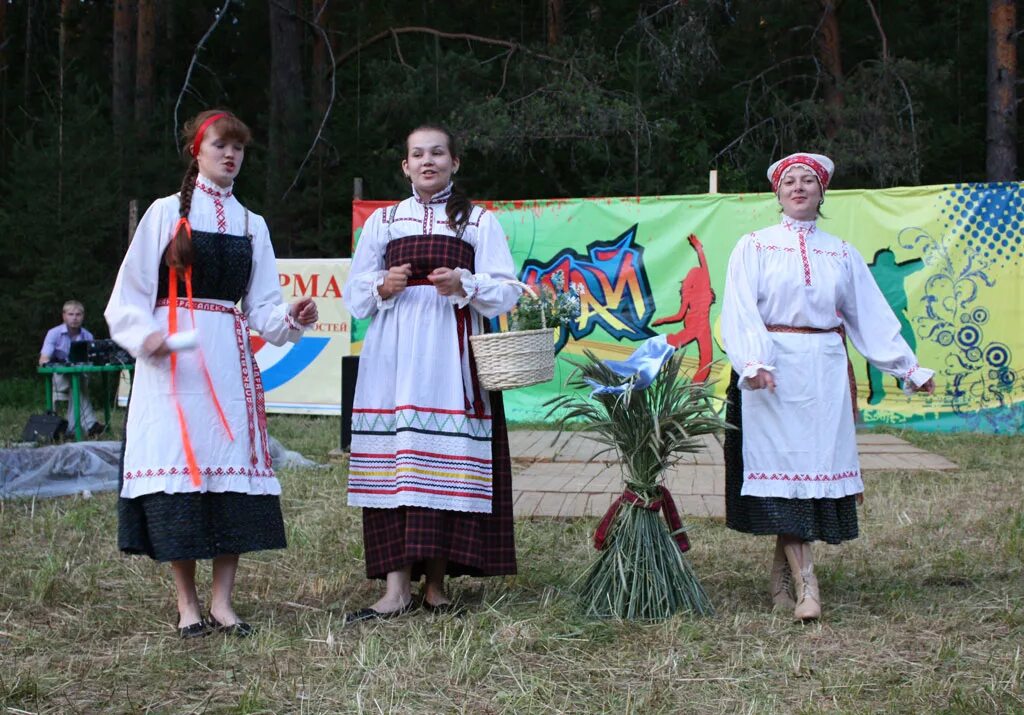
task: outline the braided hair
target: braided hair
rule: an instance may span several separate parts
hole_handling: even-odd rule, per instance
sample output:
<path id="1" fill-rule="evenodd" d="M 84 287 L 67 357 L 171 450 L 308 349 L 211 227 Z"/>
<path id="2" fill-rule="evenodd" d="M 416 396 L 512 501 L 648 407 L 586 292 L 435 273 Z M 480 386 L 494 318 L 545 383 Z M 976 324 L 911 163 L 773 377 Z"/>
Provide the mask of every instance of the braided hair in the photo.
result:
<path id="1" fill-rule="evenodd" d="M 471 216 L 473 205 L 468 195 L 462 187 L 454 181 L 453 176 L 450 196 L 446 205 L 446 213 L 449 226 L 453 231 L 457 231 L 465 227 Z M 453 159 L 460 159 L 459 150 L 455 135 L 446 127 L 439 124 L 426 123 L 418 126 L 408 133 L 407 138 L 417 131 L 437 131 L 445 135 L 449 152 Z"/>
<path id="2" fill-rule="evenodd" d="M 216 127 L 222 139 L 239 142 L 245 146 L 251 139 L 251 131 L 243 122 L 231 113 L 221 109 L 211 109 L 201 112 L 184 124 L 181 135 L 183 147 L 183 154 L 189 163 L 183 178 L 179 193 L 179 217 L 188 219 L 199 169 L 197 157 L 190 154 L 198 131 L 207 119 L 217 114 L 225 114 L 210 126 Z M 180 223 L 164 255 L 166 265 L 180 270 L 192 265 L 194 258 L 194 253 L 188 229 Z"/>

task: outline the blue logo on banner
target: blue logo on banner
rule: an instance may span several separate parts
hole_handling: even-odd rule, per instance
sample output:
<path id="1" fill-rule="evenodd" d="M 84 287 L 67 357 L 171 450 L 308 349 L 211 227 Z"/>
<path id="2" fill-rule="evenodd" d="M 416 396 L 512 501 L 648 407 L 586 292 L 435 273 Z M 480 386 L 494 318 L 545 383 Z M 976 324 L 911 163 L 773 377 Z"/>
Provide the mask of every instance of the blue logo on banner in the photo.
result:
<path id="1" fill-rule="evenodd" d="M 262 380 L 265 393 L 269 392 L 286 383 L 298 375 L 312 363 L 327 346 L 331 338 L 321 337 L 304 337 L 277 362 L 262 372 Z"/>

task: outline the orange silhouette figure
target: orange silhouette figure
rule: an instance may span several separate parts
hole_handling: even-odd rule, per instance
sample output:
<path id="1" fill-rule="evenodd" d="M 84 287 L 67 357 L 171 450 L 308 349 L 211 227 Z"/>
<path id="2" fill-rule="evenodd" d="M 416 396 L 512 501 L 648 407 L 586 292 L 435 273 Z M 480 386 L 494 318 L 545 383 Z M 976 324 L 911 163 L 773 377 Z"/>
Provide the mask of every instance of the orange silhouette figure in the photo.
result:
<path id="1" fill-rule="evenodd" d="M 678 349 L 696 341 L 698 346 L 698 368 L 693 377 L 694 381 L 704 382 L 710 374 L 713 354 L 710 320 L 710 308 L 717 298 L 712 288 L 706 260 L 702 245 L 695 234 L 690 234 L 688 240 L 697 254 L 699 262 L 698 266 L 690 270 L 682 281 L 680 291 L 680 309 L 676 314 L 655 320 L 653 326 L 682 322 L 684 327 L 677 332 L 667 335 L 668 343 Z"/>

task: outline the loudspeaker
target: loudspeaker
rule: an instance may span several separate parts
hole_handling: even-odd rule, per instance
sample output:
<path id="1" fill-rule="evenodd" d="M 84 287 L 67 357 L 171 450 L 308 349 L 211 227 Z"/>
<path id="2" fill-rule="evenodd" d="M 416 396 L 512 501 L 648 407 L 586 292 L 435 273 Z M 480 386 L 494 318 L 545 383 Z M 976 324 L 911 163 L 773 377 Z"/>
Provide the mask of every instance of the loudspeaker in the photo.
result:
<path id="1" fill-rule="evenodd" d="M 43 414 L 31 415 L 24 428 L 21 438 L 22 442 L 52 442 L 57 440 L 66 432 L 68 425 L 67 420 L 52 412 Z"/>
<path id="2" fill-rule="evenodd" d="M 343 356 L 342 361 L 341 378 L 341 406 L 342 410 L 341 425 L 341 440 L 340 449 L 346 452 L 350 451 L 351 438 L 352 411 L 353 407 L 355 388 L 357 379 L 359 360 L 359 356 Z"/>

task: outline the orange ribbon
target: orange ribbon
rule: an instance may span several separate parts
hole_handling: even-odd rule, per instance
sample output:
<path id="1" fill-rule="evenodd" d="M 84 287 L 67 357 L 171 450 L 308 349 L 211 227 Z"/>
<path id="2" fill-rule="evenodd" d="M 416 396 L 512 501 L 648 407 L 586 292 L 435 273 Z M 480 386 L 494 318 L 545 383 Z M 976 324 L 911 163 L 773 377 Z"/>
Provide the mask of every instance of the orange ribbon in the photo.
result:
<path id="1" fill-rule="evenodd" d="M 180 433 L 192 484 L 197 487 L 201 485 L 201 473 L 190 438 L 184 411 L 180 402 L 176 388 L 177 353 L 170 352 L 170 382 L 171 392 L 178 419 Z M 178 290 L 178 282 L 177 269 L 171 265 L 169 269 L 168 294 L 168 336 L 178 332 L 177 308 Z M 221 422 L 227 433 L 229 440 L 233 441 L 234 437 L 216 394 L 212 379 L 205 362 L 201 347 L 197 347 L 199 363 L 203 373 L 215 408 Z M 184 278 L 189 312 L 193 331 L 196 327 L 192 286 L 192 266 L 184 268 Z M 191 227 L 187 218 L 181 217 L 175 227 L 172 236 L 176 236 L 181 227 L 185 228 L 187 236 L 191 241 Z"/>

